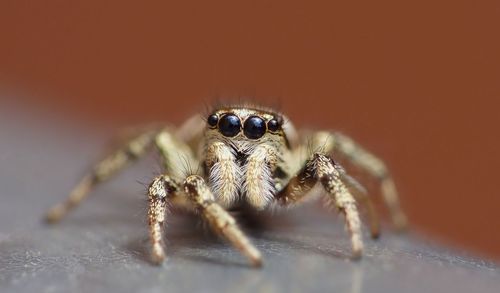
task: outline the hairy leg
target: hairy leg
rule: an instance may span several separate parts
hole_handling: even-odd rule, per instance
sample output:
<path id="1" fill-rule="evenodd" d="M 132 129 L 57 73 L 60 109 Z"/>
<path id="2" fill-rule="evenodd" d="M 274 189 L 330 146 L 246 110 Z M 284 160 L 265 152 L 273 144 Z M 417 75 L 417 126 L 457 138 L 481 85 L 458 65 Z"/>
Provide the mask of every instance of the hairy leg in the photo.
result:
<path id="1" fill-rule="evenodd" d="M 233 244 L 241 253 L 247 257 L 254 266 L 262 266 L 262 258 L 260 253 L 240 229 L 237 225 L 235 220 L 230 214 L 214 201 L 214 197 L 202 177 L 195 175 L 193 175 L 186 178 L 184 182 L 184 190 L 191 202 L 192 202 L 203 218 L 207 221 L 214 232 L 222 236 Z"/>
<path id="2" fill-rule="evenodd" d="M 184 142 L 179 140 L 169 132 L 162 132 L 156 138 L 155 143 L 163 159 L 166 171 L 170 176 L 163 175 L 155 179 L 148 190 L 150 205 L 148 215 L 152 248 L 152 259 L 157 263 L 161 263 L 165 256 L 162 240 L 162 225 L 168 203 L 196 209 L 215 232 L 228 240 L 245 255 L 249 258 L 253 265 L 259 266 L 262 262 L 260 253 L 250 242 L 238 227 L 233 217 L 219 205 L 215 201 L 213 194 L 206 184 L 203 178 L 197 175 L 193 167 L 198 167 L 200 163 L 194 156 L 191 150 Z M 226 159 L 224 149 L 212 152 L 214 163 L 221 162 L 220 169 L 225 164 L 234 163 L 229 155 Z M 182 182 L 182 178 L 186 178 L 182 184 L 177 182 Z M 181 166 L 187 170 L 181 170 Z"/>
<path id="3" fill-rule="evenodd" d="M 279 202 L 284 205 L 296 203 L 309 194 L 308 191 L 319 181 L 327 193 L 331 201 L 345 217 L 347 227 L 351 237 L 351 241 L 353 257 L 357 258 L 361 256 L 363 248 L 363 244 L 361 234 L 361 223 L 358 211 L 354 197 L 342 180 L 342 169 L 337 165 L 333 161 L 329 156 L 323 153 L 317 152 L 308 160 L 302 170 L 295 176 L 291 178 L 287 186 L 281 192 L 278 196 Z"/>
<path id="4" fill-rule="evenodd" d="M 163 228 L 167 206 L 167 202 L 179 192 L 179 184 L 167 175 L 163 175 L 154 179 L 148 189 L 148 198 L 149 202 L 148 215 L 148 221 L 151 244 L 152 248 L 151 252 L 152 256 L 152 261 L 156 264 L 161 264 L 165 258 L 165 254 L 163 244 Z"/>
<path id="5" fill-rule="evenodd" d="M 148 219 L 150 238 L 152 248 L 151 253 L 154 264 L 161 264 L 166 257 L 163 241 L 163 230 L 168 204 L 179 202 L 178 198 L 184 198 L 207 222 L 214 232 L 228 240 L 243 254 L 249 259 L 254 266 L 260 266 L 262 263 L 262 258 L 260 252 L 252 245 L 250 241 L 243 233 L 237 225 L 235 219 L 219 205 L 215 202 L 212 194 L 206 185 L 202 177 L 195 175 L 188 176 L 182 185 L 178 183 L 170 177 L 165 174 L 154 179 L 148 189 L 149 206 L 148 213 Z"/>
<path id="6" fill-rule="evenodd" d="M 375 239 L 379 238 L 380 234 L 380 220 L 377 211 L 373 202 L 369 196 L 367 192 L 355 179 L 348 175 L 343 172 L 343 170 L 339 170 L 341 173 L 341 179 L 346 185 L 357 202 L 358 202 L 366 207 L 369 219 L 370 227 L 370 233 L 372 238 Z"/>
<path id="7" fill-rule="evenodd" d="M 46 216 L 46 220 L 51 223 L 57 222 L 63 218 L 68 212 L 74 208 L 86 198 L 93 187 L 98 184 L 105 181 L 123 169 L 130 163 L 142 157 L 153 144 L 156 131 L 146 131 L 137 136 L 125 143 L 122 147 L 115 151 L 96 165 L 90 173 L 84 176 L 76 186 L 70 193 L 67 199 L 51 208 Z"/>
<path id="8" fill-rule="evenodd" d="M 336 152 L 375 178 L 380 182 L 381 194 L 385 203 L 389 210 L 393 224 L 398 229 L 404 229 L 407 225 L 407 218 L 400 206 L 399 197 L 393 180 L 386 166 L 383 161 L 365 149 L 349 137 L 337 132 L 333 133 L 327 132 L 317 132 L 313 137 L 312 144 L 314 149 L 320 149 L 327 153 Z M 365 201 L 371 201 L 368 196 Z"/>

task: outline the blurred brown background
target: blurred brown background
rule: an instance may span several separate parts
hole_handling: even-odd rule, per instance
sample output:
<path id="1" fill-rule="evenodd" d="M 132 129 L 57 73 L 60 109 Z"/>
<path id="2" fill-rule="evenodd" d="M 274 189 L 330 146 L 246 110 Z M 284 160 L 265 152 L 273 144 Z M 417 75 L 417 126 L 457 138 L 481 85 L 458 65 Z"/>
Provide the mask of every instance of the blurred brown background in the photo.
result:
<path id="1" fill-rule="evenodd" d="M 388 161 L 399 186 L 405 207 L 414 226 L 434 236 L 500 259 L 500 200 L 497 175 L 500 164 L 499 114 L 500 78 L 500 1 L 351 1 L 185 1 L 178 3 L 159 1 L 3 1 L 0 5 L 0 88 L 20 91 L 32 97 L 38 107 L 51 108 L 87 123 L 105 123 L 119 126 L 154 120 L 165 120 L 178 123 L 216 96 L 225 98 L 247 96 L 263 101 L 278 101 L 297 125 L 322 128 L 335 128 L 348 133 Z"/>

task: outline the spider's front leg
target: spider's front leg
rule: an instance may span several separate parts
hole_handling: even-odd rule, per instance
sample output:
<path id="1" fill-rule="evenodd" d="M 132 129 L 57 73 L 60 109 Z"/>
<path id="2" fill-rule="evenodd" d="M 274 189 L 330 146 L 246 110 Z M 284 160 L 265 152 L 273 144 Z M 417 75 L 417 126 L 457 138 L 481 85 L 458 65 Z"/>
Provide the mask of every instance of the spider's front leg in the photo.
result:
<path id="1" fill-rule="evenodd" d="M 191 175 L 187 177 L 182 185 L 183 189 L 179 189 L 179 184 L 173 180 L 168 176 L 164 175 L 155 179 L 148 189 L 149 197 L 149 208 L 148 213 L 150 232 L 150 237 L 152 245 L 152 257 L 154 262 L 158 264 L 162 262 L 165 258 L 164 249 L 162 243 L 162 228 L 165 217 L 166 207 L 168 203 L 173 201 L 174 197 L 186 197 L 186 199 L 201 215 L 208 223 L 214 232 L 222 236 L 228 240 L 243 254 L 247 257 L 254 266 L 260 266 L 262 263 L 262 258 L 260 253 L 243 233 L 237 225 L 235 220 L 230 214 L 214 201 L 214 197 L 202 177 L 195 175 Z"/>
<path id="2" fill-rule="evenodd" d="M 407 225 L 407 218 L 400 205 L 399 198 L 394 181 L 384 162 L 379 158 L 364 148 L 352 139 L 338 132 L 318 132 L 313 137 L 313 145 L 322 149 L 327 153 L 338 152 L 338 154 L 344 157 L 349 161 L 377 179 L 380 184 L 381 194 L 389 210 L 393 224 L 398 229 L 404 229 Z"/>
<path id="3" fill-rule="evenodd" d="M 150 185 L 148 189 L 148 198 L 149 202 L 148 215 L 148 221 L 150 237 L 152 248 L 152 259 L 154 263 L 161 264 L 165 258 L 165 252 L 162 243 L 163 235 L 162 231 L 164 224 L 165 217 L 167 206 L 167 202 L 172 200 L 172 198 L 180 191 L 179 184 L 170 177 L 166 175 L 162 175 L 154 179 L 154 180 Z"/>
<path id="4" fill-rule="evenodd" d="M 307 195 L 309 190 L 319 181 L 327 193 L 329 197 L 340 211 L 345 215 L 346 225 L 351 236 L 352 254 L 355 259 L 362 255 L 363 245 L 361 234 L 361 223 L 355 199 L 347 187 L 342 180 L 342 169 L 327 155 L 321 152 L 317 152 L 307 161 L 303 169 L 295 177 L 291 178 L 288 184 L 277 197 L 280 203 L 285 205 L 295 203 Z"/>
<path id="5" fill-rule="evenodd" d="M 214 201 L 214 197 L 202 177 L 195 175 L 187 177 L 184 183 L 184 190 L 190 200 L 215 232 L 228 240 L 243 254 L 247 257 L 254 266 L 262 266 L 262 258 L 260 253 L 243 233 L 237 225 L 235 220 L 230 214 Z"/>

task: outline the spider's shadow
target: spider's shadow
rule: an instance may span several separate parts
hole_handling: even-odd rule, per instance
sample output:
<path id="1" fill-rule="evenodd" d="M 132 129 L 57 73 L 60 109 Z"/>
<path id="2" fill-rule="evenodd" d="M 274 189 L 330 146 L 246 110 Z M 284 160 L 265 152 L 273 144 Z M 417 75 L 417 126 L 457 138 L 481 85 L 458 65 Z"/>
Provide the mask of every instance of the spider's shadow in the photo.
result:
<path id="1" fill-rule="evenodd" d="M 333 244 L 334 237 L 331 233 L 324 234 L 314 230 L 296 230 L 295 223 L 291 223 L 286 216 L 281 216 L 270 225 L 267 217 L 252 217 L 255 215 L 244 215 L 244 221 L 239 222 L 245 233 L 253 239 L 259 249 L 263 252 L 264 256 L 275 253 L 274 251 L 266 248 L 270 246 L 278 246 L 299 251 L 303 251 L 344 260 L 352 258 L 348 249 L 339 248 Z M 220 250 L 232 249 L 237 254 L 236 250 L 228 243 L 212 233 L 209 228 L 194 215 L 180 215 L 176 215 L 176 222 L 168 225 L 165 239 L 167 247 L 167 253 L 170 257 L 219 265 L 250 268 L 247 260 L 241 257 L 237 260 L 232 259 Z M 130 243 L 124 248 L 130 251 L 142 261 L 150 263 L 149 244 L 147 239 L 143 238 Z M 332 245 L 324 246 L 318 246 L 316 240 L 333 243 Z"/>
<path id="2" fill-rule="evenodd" d="M 326 257 L 332 257 L 344 260 L 348 259 L 352 259 L 351 254 L 343 249 L 337 248 L 337 249 L 329 247 L 315 245 L 314 239 L 321 235 L 316 234 L 312 235 L 314 237 L 306 237 L 301 239 L 297 239 L 295 234 L 291 234 L 271 235 L 268 233 L 264 234 L 262 233 L 259 238 L 271 242 L 278 243 L 294 250 L 300 251 L 304 251 L 308 253 L 312 253 L 324 255 Z M 330 235 L 329 236 L 325 236 L 333 242 L 334 238 Z M 304 235 L 301 231 L 303 237 L 308 235 Z"/>
<path id="3" fill-rule="evenodd" d="M 239 260 L 231 259 L 227 253 L 223 253 L 223 250 L 234 249 L 219 237 L 215 235 L 204 225 L 194 217 L 189 217 L 185 220 L 183 216 L 182 222 L 176 219 L 176 223 L 167 225 L 172 229 L 167 229 L 164 239 L 166 247 L 167 258 L 171 258 L 175 261 L 177 259 L 214 264 L 224 266 L 228 266 L 249 268 L 250 267 L 244 258 L 240 256 Z M 137 238 L 129 242 L 124 248 L 140 260 L 151 265 L 149 246 L 149 241 L 145 236 L 139 239 Z"/>
<path id="4" fill-rule="evenodd" d="M 316 229 L 303 229 L 305 224 L 300 221 L 296 212 L 288 213 L 256 213 L 249 210 L 235 215 L 238 223 L 252 239 L 265 256 L 275 253 L 269 246 L 275 246 L 342 259 L 350 259 L 350 254 L 344 249 L 339 249 L 333 242 L 335 238 L 331 233 L 323 234 Z M 239 256 L 238 260 L 229 258 L 232 254 L 223 253 L 222 250 L 231 249 L 235 254 L 239 254 L 232 246 L 212 233 L 207 225 L 198 216 L 178 210 L 173 210 L 170 217 L 164 240 L 167 247 L 167 255 L 171 257 L 222 265 L 231 265 L 237 267 L 250 267 L 245 258 Z M 142 261 L 150 263 L 149 243 L 143 232 L 147 230 L 147 223 L 138 216 L 146 213 L 145 205 L 136 199 L 129 197 L 124 197 L 120 194 L 114 192 L 111 196 L 100 198 L 101 204 L 98 211 L 92 215 L 88 214 L 89 207 L 83 207 L 82 212 L 65 220 L 62 224 L 79 227 L 101 226 L 125 225 L 141 231 L 142 236 L 134 238 L 122 248 Z M 332 243 L 332 245 L 318 246 L 316 240 Z M 102 211 L 111 209 L 110 213 L 104 214 Z M 120 208 L 116 209 L 118 203 Z"/>

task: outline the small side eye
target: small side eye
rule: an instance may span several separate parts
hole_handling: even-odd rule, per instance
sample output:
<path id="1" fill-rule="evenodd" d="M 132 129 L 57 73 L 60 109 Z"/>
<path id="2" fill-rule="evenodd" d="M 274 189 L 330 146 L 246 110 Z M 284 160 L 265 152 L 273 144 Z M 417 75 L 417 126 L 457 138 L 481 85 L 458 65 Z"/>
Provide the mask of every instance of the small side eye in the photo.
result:
<path id="1" fill-rule="evenodd" d="M 218 116 L 215 114 L 210 115 L 207 119 L 207 122 L 209 126 L 213 127 L 217 126 L 218 120 Z"/>
<path id="2" fill-rule="evenodd" d="M 252 116 L 248 118 L 247 118 L 244 123 L 244 133 L 247 138 L 253 139 L 257 139 L 263 136 L 266 132 L 266 126 L 265 121 L 261 118 L 257 116 Z"/>
<path id="3" fill-rule="evenodd" d="M 269 130 L 269 131 L 274 132 L 278 131 L 280 127 L 280 123 L 275 119 L 272 119 L 268 121 L 267 126 Z"/>

